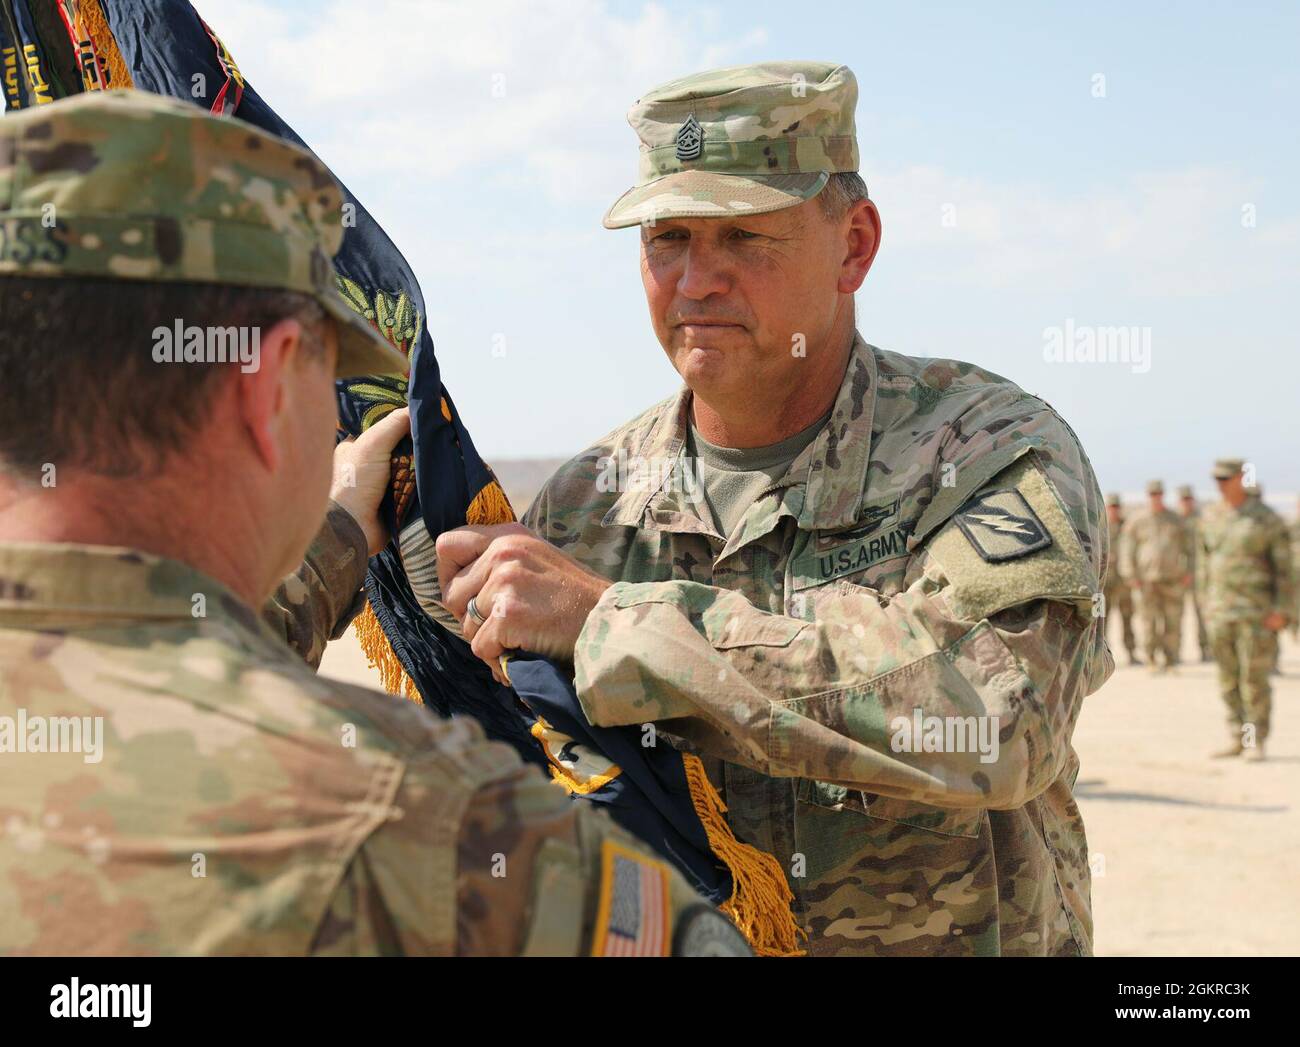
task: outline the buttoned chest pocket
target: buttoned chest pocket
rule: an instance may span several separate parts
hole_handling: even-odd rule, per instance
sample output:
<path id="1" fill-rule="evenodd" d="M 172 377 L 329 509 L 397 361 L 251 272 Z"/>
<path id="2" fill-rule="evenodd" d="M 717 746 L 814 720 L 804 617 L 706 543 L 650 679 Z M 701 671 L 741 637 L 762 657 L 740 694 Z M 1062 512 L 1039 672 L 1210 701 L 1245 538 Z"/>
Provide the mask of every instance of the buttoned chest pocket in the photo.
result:
<path id="1" fill-rule="evenodd" d="M 979 808 L 943 808 L 851 789 L 828 782 L 804 779 L 799 782 L 797 797 L 801 804 L 843 813 L 847 832 L 854 817 L 865 817 L 877 822 L 892 823 L 944 836 L 974 838 L 980 836 L 988 812 Z"/>

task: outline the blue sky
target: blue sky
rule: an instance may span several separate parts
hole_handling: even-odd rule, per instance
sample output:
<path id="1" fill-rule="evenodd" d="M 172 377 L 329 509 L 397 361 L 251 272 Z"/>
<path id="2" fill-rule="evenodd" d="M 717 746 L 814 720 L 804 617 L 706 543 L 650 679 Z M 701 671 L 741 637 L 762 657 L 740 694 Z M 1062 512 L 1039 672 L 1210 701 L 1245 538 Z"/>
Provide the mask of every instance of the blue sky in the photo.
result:
<path id="1" fill-rule="evenodd" d="M 297 0 L 272 6 L 252 0 L 195 1 L 258 90 L 306 138 L 389 230 L 420 278 L 446 383 L 487 458 L 570 455 L 678 385 L 651 331 L 637 274 L 637 232 L 602 230 L 601 213 L 632 180 L 637 152 L 624 114 L 638 94 L 664 80 L 708 67 L 784 57 L 846 62 L 860 79 L 858 122 L 864 175 L 884 218 L 883 248 L 858 300 L 858 326 L 869 342 L 909 354 L 974 360 L 1049 400 L 1078 431 L 1105 487 L 1135 492 L 1152 475 L 1210 490 L 1209 461 L 1229 452 L 1252 459 L 1269 494 L 1300 490 L 1300 339 L 1290 316 L 1300 298 L 1300 64 L 1300 4 L 1189 4 L 1133 11 L 1125 4 L 845 4 L 803 9 L 776 3 L 434 2 L 430 0 Z M 1150 342 L 1150 367 L 1045 360 L 1046 331 L 1136 326 Z"/>

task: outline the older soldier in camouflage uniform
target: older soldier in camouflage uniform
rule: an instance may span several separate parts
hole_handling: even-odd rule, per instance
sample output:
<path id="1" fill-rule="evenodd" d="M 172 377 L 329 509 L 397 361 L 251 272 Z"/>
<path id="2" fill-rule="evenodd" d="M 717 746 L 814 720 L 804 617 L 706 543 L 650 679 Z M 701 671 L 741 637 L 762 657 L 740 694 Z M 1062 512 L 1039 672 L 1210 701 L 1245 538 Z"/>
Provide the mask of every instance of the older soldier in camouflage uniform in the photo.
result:
<path id="1" fill-rule="evenodd" d="M 1198 646 L 1202 663 L 1210 661 L 1212 656 L 1202 611 L 1194 583 L 1195 559 L 1200 512 L 1193 487 L 1189 485 L 1181 485 L 1177 491 L 1179 502 L 1179 514 L 1183 521 L 1185 530 L 1189 577 L 1186 587 L 1196 620 Z"/>
<path id="2" fill-rule="evenodd" d="M 0 120 L 0 563 L 0 954 L 493 954 L 585 952 L 599 903 L 617 904 L 625 882 L 662 885 L 668 913 L 649 952 L 705 942 L 712 951 L 743 951 L 739 935 L 680 880 L 592 810 L 581 809 L 470 722 L 442 722 L 407 701 L 318 679 L 284 643 L 287 629 L 345 617 L 383 532 L 374 512 L 404 420 L 397 416 L 339 453 L 358 478 L 339 498 L 301 568 L 259 615 L 254 611 L 301 558 L 326 510 L 334 442 L 333 376 L 402 370 L 406 361 L 344 304 L 329 259 L 341 241 L 341 190 L 315 157 L 290 144 L 188 104 L 128 92 L 85 95 Z M 204 325 L 259 332 L 258 358 L 222 363 Z M 172 324 L 198 332 L 172 345 Z"/>
<path id="3" fill-rule="evenodd" d="M 1246 752 L 1247 759 L 1264 760 L 1271 715 L 1271 687 L 1269 675 L 1280 632 L 1294 614 L 1295 594 L 1290 543 L 1285 522 L 1259 499 L 1250 497 L 1244 485 L 1241 459 L 1221 459 L 1215 463 L 1213 473 L 1223 499 L 1205 508 L 1199 526 L 1196 579 L 1219 672 L 1221 692 L 1228 709 L 1230 742 L 1217 756 L 1230 757 Z"/>
<path id="4" fill-rule="evenodd" d="M 660 735 L 701 752 L 737 835 L 781 860 L 812 954 L 1077 954 L 1091 951 L 1090 875 L 1082 821 L 1071 791 L 1080 766 L 1069 740 L 1082 703 L 1113 671 L 1096 608 L 1109 552 L 1100 490 L 1076 436 L 1048 405 L 972 363 L 911 358 L 869 345 L 855 330 L 854 299 L 879 245 L 880 219 L 857 173 L 856 80 L 844 65 L 775 63 L 703 73 L 649 91 L 630 112 L 641 146 L 640 180 L 605 216 L 607 227 L 641 226 L 641 272 L 656 332 L 685 385 L 573 458 L 549 481 L 519 525 L 461 528 L 438 539 L 439 592 L 427 608 L 470 638 L 475 652 L 492 666 L 513 647 L 573 660 L 582 707 L 595 725 L 658 723 Z"/>
<path id="5" fill-rule="evenodd" d="M 1117 492 L 1106 496 L 1107 527 L 1111 558 L 1104 585 L 1105 611 L 1108 623 L 1113 617 L 1121 622 L 1122 639 L 1131 666 L 1142 664 L 1137 654 L 1137 646 L 1133 623 L 1134 605 L 1132 589 L 1121 571 L 1123 539 L 1125 525 L 1121 497 Z"/>
<path id="6" fill-rule="evenodd" d="M 1136 592 L 1146 654 L 1152 671 L 1169 671 L 1179 662 L 1181 608 L 1189 571 L 1184 524 L 1163 502 L 1163 483 L 1156 479 L 1147 485 L 1148 507 L 1126 522 L 1122 554 L 1122 574 Z"/>

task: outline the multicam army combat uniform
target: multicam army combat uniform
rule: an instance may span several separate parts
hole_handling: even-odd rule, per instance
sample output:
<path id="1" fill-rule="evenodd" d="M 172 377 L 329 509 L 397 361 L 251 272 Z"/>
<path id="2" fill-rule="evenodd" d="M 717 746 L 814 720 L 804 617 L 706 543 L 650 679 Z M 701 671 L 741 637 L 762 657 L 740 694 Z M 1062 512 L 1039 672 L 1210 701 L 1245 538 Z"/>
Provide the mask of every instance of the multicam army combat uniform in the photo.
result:
<path id="1" fill-rule="evenodd" d="M 589 948 L 606 843 L 650 858 L 595 811 L 576 807 L 506 747 L 486 741 L 473 721 L 440 721 L 407 701 L 317 678 L 283 641 L 315 578 L 329 576 L 342 593 L 355 592 L 365 574 L 364 541 L 348 515 L 336 507 L 299 576 L 284 586 L 261 620 L 220 584 L 178 563 L 123 549 L 39 544 L 0 546 L 0 714 L 16 726 L 59 717 L 102 723 L 101 758 L 91 764 L 78 752 L 0 751 L 5 786 L 0 804 L 0 955 L 269 954 L 579 954 Z M 680 878 L 653 862 L 672 889 L 674 917 L 700 902 Z M 313 591 L 311 600 L 328 615 L 342 613 L 326 592 Z"/>
<path id="2" fill-rule="evenodd" d="M 738 837 L 775 855 L 786 870 L 811 954 L 1076 954 L 1091 950 L 1090 872 L 1081 816 L 1071 793 L 1079 765 L 1069 740 L 1083 701 L 1112 671 L 1095 598 L 1108 556 L 1100 491 L 1075 436 L 1051 409 L 1005 380 L 966 363 L 911 358 L 873 348 L 857 337 L 829 423 L 726 537 L 715 532 L 705 509 L 659 463 L 680 460 L 691 396 L 687 388 L 608 435 L 556 472 L 522 520 L 540 536 L 614 582 L 587 619 L 574 655 L 579 696 L 590 721 L 603 726 L 658 721 L 663 731 L 702 753 Z M 996 718 L 999 755 L 987 763 L 974 751 L 898 752 L 902 731 L 919 716 Z M 610 488 L 611 468 L 659 478 Z M 457 622 L 434 606 L 434 616 L 454 630 Z"/>
<path id="3" fill-rule="evenodd" d="M 1243 724 L 1253 724 L 1256 742 L 1262 742 L 1270 734 L 1271 688 L 1269 677 L 1278 642 L 1278 634 L 1261 624 L 1270 613 L 1279 612 L 1290 618 L 1295 612 L 1295 592 L 1290 540 L 1285 522 L 1259 498 L 1247 498 L 1237 509 L 1222 501 L 1203 508 L 1199 527 L 1196 583 L 1219 671 L 1220 689 L 1227 708 L 1230 732 L 1239 740 Z"/>
<path id="4" fill-rule="evenodd" d="M 1177 514 L 1168 509 L 1157 512 L 1146 509 L 1125 521 L 1121 574 L 1135 589 L 1146 655 L 1152 668 L 1156 668 L 1158 656 L 1163 658 L 1165 667 L 1177 665 L 1179 659 L 1181 612 L 1190 565 L 1187 556 L 1185 527 Z"/>
<path id="5" fill-rule="evenodd" d="M 1125 523 L 1122 519 L 1117 524 L 1107 519 L 1107 527 L 1111 558 L 1104 585 L 1105 609 L 1107 625 L 1113 619 L 1120 620 L 1123 645 L 1131 663 L 1137 661 L 1137 643 L 1134 628 L 1134 605 L 1132 589 L 1122 572 L 1122 552 Z"/>

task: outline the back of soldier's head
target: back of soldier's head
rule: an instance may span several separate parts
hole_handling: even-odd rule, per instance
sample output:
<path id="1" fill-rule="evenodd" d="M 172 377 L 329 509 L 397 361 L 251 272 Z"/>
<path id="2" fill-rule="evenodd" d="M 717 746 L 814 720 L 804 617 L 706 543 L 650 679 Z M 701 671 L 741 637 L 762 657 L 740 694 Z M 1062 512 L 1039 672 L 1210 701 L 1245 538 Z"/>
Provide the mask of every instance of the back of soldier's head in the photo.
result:
<path id="1" fill-rule="evenodd" d="M 26 475 L 50 462 L 113 476 L 151 470 L 193 450 L 192 439 L 207 423 L 220 387 L 261 369 L 260 337 L 283 319 L 296 320 L 305 332 L 303 355 L 322 357 L 331 339 L 329 314 L 345 325 L 342 372 L 399 371 L 403 362 L 343 304 L 329 259 L 341 241 L 341 191 L 323 166 L 305 151 L 234 120 L 214 117 L 196 106 L 137 92 L 93 93 L 7 116 L 0 127 L 0 416 L 23 421 L 0 431 L 0 469 Z"/>

